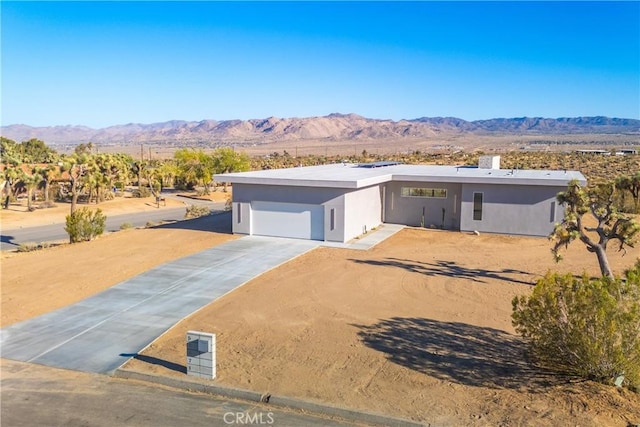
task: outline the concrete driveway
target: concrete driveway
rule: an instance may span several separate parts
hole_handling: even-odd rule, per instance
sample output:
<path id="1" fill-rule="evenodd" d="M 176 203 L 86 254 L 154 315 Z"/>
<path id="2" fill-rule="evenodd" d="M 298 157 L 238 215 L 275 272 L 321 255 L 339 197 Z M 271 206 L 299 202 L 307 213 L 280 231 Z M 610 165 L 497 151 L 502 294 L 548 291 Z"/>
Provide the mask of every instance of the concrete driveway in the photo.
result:
<path id="1" fill-rule="evenodd" d="M 319 242 L 254 236 L 247 236 L 160 266 L 73 305 L 1 329 L 1 356 L 5 358 L 56 367 L 98 373 L 111 373 L 175 324 L 195 311 L 259 275 L 318 246 Z"/>

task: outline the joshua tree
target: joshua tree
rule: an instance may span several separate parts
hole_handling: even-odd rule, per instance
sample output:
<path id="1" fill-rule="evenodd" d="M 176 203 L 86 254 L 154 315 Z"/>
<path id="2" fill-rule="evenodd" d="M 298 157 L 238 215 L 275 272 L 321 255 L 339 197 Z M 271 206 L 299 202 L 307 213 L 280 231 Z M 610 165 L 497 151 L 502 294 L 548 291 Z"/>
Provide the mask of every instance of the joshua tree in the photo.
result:
<path id="1" fill-rule="evenodd" d="M 623 250 L 627 247 L 634 247 L 635 240 L 640 232 L 640 224 L 630 217 L 619 212 L 614 205 L 614 199 L 616 188 L 614 184 L 610 183 L 598 185 L 590 189 L 581 187 L 577 181 L 573 180 L 569 184 L 566 191 L 558 193 L 557 198 L 558 202 L 565 207 L 565 215 L 563 221 L 556 226 L 549 238 L 555 241 L 552 251 L 557 261 L 562 260 L 559 251 L 577 238 L 584 243 L 588 251 L 596 254 L 602 275 L 612 278 L 614 277 L 606 253 L 608 241 L 616 241 L 619 245 L 619 250 Z M 586 225 L 583 216 L 590 212 L 597 222 L 595 226 L 591 227 Z"/>

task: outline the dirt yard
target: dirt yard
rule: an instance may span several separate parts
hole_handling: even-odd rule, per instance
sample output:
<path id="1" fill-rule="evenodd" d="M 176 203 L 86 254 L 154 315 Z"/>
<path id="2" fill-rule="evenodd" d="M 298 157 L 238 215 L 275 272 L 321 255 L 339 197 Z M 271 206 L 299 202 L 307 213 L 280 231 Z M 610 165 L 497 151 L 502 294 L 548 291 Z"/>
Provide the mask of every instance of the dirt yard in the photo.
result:
<path id="1" fill-rule="evenodd" d="M 621 426 L 640 422 L 640 396 L 587 382 L 566 381 L 545 374 L 526 364 L 523 344 L 514 333 L 510 320 L 512 296 L 529 292 L 533 283 L 549 269 L 597 274 L 597 260 L 576 242 L 560 265 L 553 263 L 547 239 L 406 229 L 369 251 L 320 248 L 265 274 L 187 318 L 155 342 L 125 368 L 165 375 L 185 376 L 185 331 L 192 329 L 217 333 L 218 383 L 280 395 L 298 397 L 419 420 L 438 425 L 602 425 Z M 230 235 L 183 229 L 168 228 L 124 231 L 105 236 L 92 242 L 2 257 L 2 326 L 72 303 L 160 263 L 232 239 Z M 611 250 L 611 261 L 617 273 L 632 265 L 640 254 L 637 248 L 623 256 Z M 43 295 L 34 303 L 32 295 Z"/>
<path id="2" fill-rule="evenodd" d="M 182 227 L 167 226 L 162 228 L 132 229 L 104 235 L 93 241 L 74 245 L 65 244 L 38 251 L 25 253 L 3 252 L 1 262 L 1 285 L 0 290 L 1 306 L 0 325 L 4 326 L 72 304 L 165 262 L 203 250 L 234 238 L 232 235 L 203 231 L 201 220 L 197 219 L 182 224 L 189 224 Z M 55 223 L 62 223 L 69 210 L 68 204 L 60 204 L 56 207 L 27 212 L 24 206 L 14 206 L 9 210 L 1 210 L 0 217 L 3 230 L 13 228 Z M 152 199 L 117 198 L 97 206 L 108 216 L 157 208 Z M 182 202 L 167 199 L 166 208 L 185 206 Z"/>

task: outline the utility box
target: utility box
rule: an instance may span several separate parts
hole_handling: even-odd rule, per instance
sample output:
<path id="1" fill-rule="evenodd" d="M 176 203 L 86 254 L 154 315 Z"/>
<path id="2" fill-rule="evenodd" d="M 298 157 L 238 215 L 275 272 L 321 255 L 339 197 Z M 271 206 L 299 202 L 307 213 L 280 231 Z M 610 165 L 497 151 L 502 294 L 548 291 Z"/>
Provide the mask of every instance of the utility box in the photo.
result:
<path id="1" fill-rule="evenodd" d="M 481 156 L 479 157 L 478 168 L 483 169 L 500 169 L 500 156 L 497 155 L 493 156 L 487 155 L 489 156 Z"/>
<path id="2" fill-rule="evenodd" d="M 187 331 L 186 345 L 187 365 L 187 375 L 203 378 L 214 379 L 216 375 L 216 363 L 215 352 L 216 348 L 215 339 L 215 334 L 196 331 Z"/>

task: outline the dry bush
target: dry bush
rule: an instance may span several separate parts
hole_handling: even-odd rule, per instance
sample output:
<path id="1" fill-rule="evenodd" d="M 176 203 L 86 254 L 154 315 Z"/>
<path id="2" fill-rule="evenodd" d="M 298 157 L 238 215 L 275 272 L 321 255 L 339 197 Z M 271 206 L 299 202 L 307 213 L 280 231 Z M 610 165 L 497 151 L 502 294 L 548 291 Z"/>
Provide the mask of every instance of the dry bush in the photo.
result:
<path id="1" fill-rule="evenodd" d="M 554 370 L 605 383 L 611 383 L 623 375 L 625 386 L 640 391 L 640 259 L 633 268 L 625 272 L 625 278 L 610 279 L 606 277 L 591 279 L 585 275 L 577 280 L 572 274 L 563 275 L 549 273 L 537 283 L 530 297 L 522 296 L 513 298 L 512 321 L 518 333 L 529 340 L 533 355 L 543 365 Z"/>

